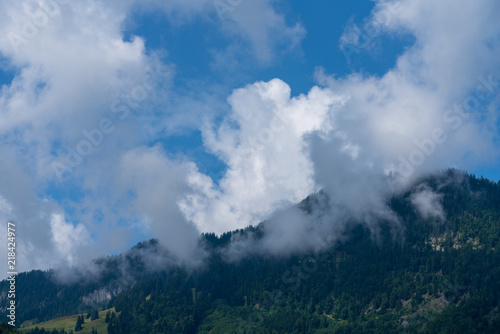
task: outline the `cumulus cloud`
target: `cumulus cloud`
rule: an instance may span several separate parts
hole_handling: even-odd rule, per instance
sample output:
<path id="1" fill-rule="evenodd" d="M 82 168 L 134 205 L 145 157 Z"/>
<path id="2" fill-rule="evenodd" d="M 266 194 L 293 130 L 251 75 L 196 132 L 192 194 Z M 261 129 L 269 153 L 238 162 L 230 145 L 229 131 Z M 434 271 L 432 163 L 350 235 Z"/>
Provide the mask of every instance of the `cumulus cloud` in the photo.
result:
<path id="1" fill-rule="evenodd" d="M 292 98 L 290 94 L 290 87 L 281 80 L 273 80 L 267 83 L 260 82 L 235 91 L 228 100 L 232 107 L 232 115 L 219 125 L 208 124 L 204 129 L 204 144 L 228 165 L 228 171 L 216 187 L 209 178 L 192 185 L 196 192 L 186 198 L 182 207 L 188 218 L 195 222 L 202 231 L 219 233 L 257 223 L 279 208 L 298 202 L 316 189 L 313 179 L 313 166 L 308 156 L 306 145 L 306 137 L 314 132 L 324 132 L 329 130 L 328 118 L 343 102 L 342 97 L 334 95 L 329 91 L 316 87 L 307 94 Z"/>
<path id="2" fill-rule="evenodd" d="M 391 222 L 397 227 L 398 220 L 386 204 L 390 197 L 406 189 L 422 175 L 452 166 L 470 169 L 478 162 L 490 162 L 498 160 L 497 133 L 499 79 L 500 25 L 495 17 L 500 8 L 494 1 L 467 2 L 451 6 L 451 2 L 409 1 L 378 1 L 368 21 L 377 21 L 381 35 L 404 31 L 415 36 L 415 42 L 398 57 L 395 66 L 381 77 L 364 74 L 354 74 L 340 78 L 317 71 L 317 80 L 324 88 L 315 87 L 311 92 L 321 92 L 320 105 L 313 109 L 317 112 L 307 113 L 308 105 L 300 104 L 302 110 L 284 131 L 286 140 L 276 136 L 257 154 L 246 154 L 244 142 L 252 140 L 257 144 L 259 134 L 265 126 L 260 123 L 260 111 L 287 105 L 287 94 L 273 95 L 269 92 L 282 92 L 274 80 L 265 85 L 257 84 L 261 96 L 282 96 L 286 98 L 254 99 L 249 88 L 235 92 L 229 100 L 233 108 L 233 126 L 229 122 L 221 124 L 214 133 L 205 131 L 207 146 L 219 154 L 230 167 L 219 188 L 205 197 L 202 213 L 208 212 L 224 198 L 226 215 L 242 226 L 257 222 L 271 211 L 263 203 L 276 203 L 273 208 L 286 206 L 279 198 L 292 202 L 306 193 L 322 188 L 328 194 L 330 207 L 329 224 L 335 225 L 352 218 L 365 224 L 375 232 L 380 220 Z M 321 231 L 305 218 L 299 219 L 300 223 L 284 214 L 285 219 L 274 221 L 278 244 L 295 245 L 298 240 L 305 246 L 309 237 Z M 413 196 L 413 203 L 424 216 L 444 219 L 435 194 L 422 190 Z M 279 189 L 281 193 L 277 198 L 272 190 L 281 175 L 286 175 L 289 183 Z M 243 107 L 254 113 L 248 125 L 240 120 Z M 296 124 L 316 124 L 302 132 L 287 131 Z M 191 218 L 202 223 L 205 219 L 200 213 Z M 385 11 L 398 14 L 384 20 Z M 318 95 L 309 93 L 308 100 L 311 104 Z M 238 168 L 231 166 L 242 166 L 243 172 L 234 173 Z M 234 188 L 226 186 L 225 180 L 230 180 Z M 278 166 L 276 175 L 269 172 Z M 302 96 L 291 101 L 302 101 Z M 255 199 L 249 194 L 260 194 Z M 285 146 L 291 141 L 293 148 Z"/>
<path id="3" fill-rule="evenodd" d="M 61 1 L 51 2 L 51 8 L 46 8 L 47 2 L 27 1 L 22 3 L 2 2 L 0 32 L 7 37 L 0 41 L 0 51 L 12 67 L 17 68 L 15 76 L 11 83 L 2 87 L 0 98 L 0 131 L 2 139 L 1 149 L 4 160 L 0 185 L 1 192 L 13 208 L 6 219 L 16 221 L 19 231 L 19 270 L 33 268 L 46 268 L 60 261 L 76 262 L 78 257 L 94 256 L 98 253 L 93 251 L 61 254 L 62 249 L 68 246 L 68 236 L 62 232 L 74 233 L 88 241 L 85 231 L 88 221 L 77 214 L 65 219 L 80 222 L 73 226 L 57 215 L 69 208 L 74 212 L 84 208 L 86 204 L 75 210 L 78 202 L 69 198 L 58 203 L 45 194 L 59 188 L 60 193 L 70 192 L 71 187 L 80 187 L 85 176 L 85 169 L 72 169 L 68 176 L 72 185 L 58 184 L 58 179 L 52 167 L 54 161 L 64 162 L 69 150 L 76 149 L 79 142 L 86 139 L 82 131 L 99 127 L 100 120 L 106 117 L 114 122 L 117 118 L 110 107 L 113 100 L 110 96 L 118 97 L 121 91 L 128 93 L 135 83 L 142 83 L 148 67 L 155 65 L 155 56 L 145 56 L 144 43 L 139 37 L 128 43 L 122 40 L 120 25 L 124 17 L 124 12 L 116 12 L 96 1 L 72 3 Z M 112 147 L 96 145 L 90 148 L 96 160 Z M 82 165 L 90 158 L 85 156 Z"/>
<path id="4" fill-rule="evenodd" d="M 2 160 L 0 183 L 2 219 L 17 221 L 24 233 L 19 241 L 19 270 L 50 267 L 59 262 L 76 262 L 81 258 L 87 259 L 103 252 L 120 250 L 128 245 L 136 232 L 157 234 L 178 257 L 186 257 L 186 246 L 193 246 L 193 238 L 199 233 L 174 209 L 175 201 L 163 208 L 161 203 L 147 203 L 149 192 L 138 186 L 141 180 L 133 175 L 138 171 L 131 162 L 122 170 L 116 164 L 139 154 L 135 148 L 187 126 L 198 128 L 200 118 L 199 113 L 210 109 L 200 107 L 210 103 L 215 109 L 218 102 L 213 97 L 179 96 L 170 89 L 174 74 L 173 66 L 159 60 L 169 50 L 147 50 L 144 38 L 133 36 L 125 40 L 123 34 L 137 13 L 163 12 L 168 20 L 177 26 L 189 24 L 195 19 L 209 21 L 236 39 L 242 38 L 255 48 L 256 59 L 264 49 L 271 58 L 275 43 L 288 34 L 287 40 L 295 39 L 282 15 L 276 14 L 269 0 L 246 4 L 259 17 L 259 7 L 267 13 L 266 29 L 258 30 L 236 12 L 220 18 L 212 0 L 175 1 L 108 1 L 88 0 L 79 2 L 26 0 L 21 3 L 5 1 L 0 3 L 0 35 L 7 37 L 0 40 L 0 52 L 5 66 L 13 69 L 14 79 L 2 87 L 0 94 L 0 129 Z M 61 254 L 60 250 L 68 246 L 68 237 L 71 233 L 96 243 L 91 251 Z M 162 170 L 159 156 L 150 167 L 155 174 L 178 175 L 180 167 L 167 159 Z M 133 215 L 126 216 L 128 204 L 118 189 L 133 188 L 139 194 Z M 164 187 L 171 181 L 179 189 L 185 174 L 180 173 L 180 179 L 164 177 Z M 185 237 L 173 237 L 169 228 L 177 225 Z M 137 183 L 121 183 L 117 176 L 126 174 Z M 143 229 L 144 221 L 149 221 L 149 229 Z M 158 195 L 169 196 L 158 189 Z"/>
<path id="5" fill-rule="evenodd" d="M 236 2 L 220 19 L 212 0 L 165 1 L 56 1 L 58 9 L 43 9 L 44 2 L 29 0 L 22 3 L 0 2 L 0 33 L 7 38 L 0 40 L 0 53 L 15 70 L 15 78 L 0 91 L 0 129 L 2 160 L 0 167 L 0 213 L 3 219 L 17 221 L 21 232 L 19 262 L 26 268 L 46 268 L 59 261 L 76 263 L 79 257 L 124 248 L 133 235 L 158 236 L 166 248 L 179 259 L 197 258 L 197 236 L 201 230 L 220 233 L 274 217 L 266 228 L 269 238 L 262 241 L 263 249 L 284 254 L 310 248 L 315 236 L 332 232 L 339 239 L 348 220 L 357 219 L 376 232 L 378 220 L 397 221 L 385 203 L 391 195 L 404 189 L 424 173 L 452 166 L 471 170 L 477 162 L 486 163 L 498 160 L 497 136 L 500 69 L 500 5 L 493 0 L 463 1 L 378 1 L 366 24 L 377 22 L 380 36 L 393 36 L 402 31 L 415 37 L 415 43 L 402 51 L 393 67 L 381 76 L 355 73 L 341 78 L 317 71 L 318 84 L 305 95 L 291 96 L 289 85 L 278 79 L 250 84 L 233 92 L 228 100 L 231 112 L 222 119 L 209 117 L 203 125 L 197 110 L 187 116 L 165 108 L 172 101 L 181 110 L 202 109 L 203 101 L 214 102 L 210 97 L 193 102 L 174 95 L 172 65 L 162 63 L 160 54 L 147 49 L 143 37 L 122 38 L 125 26 L 137 10 L 163 10 L 168 19 L 182 25 L 197 19 L 216 20 L 234 43 L 248 42 L 259 62 L 268 63 L 275 59 L 277 46 L 298 45 L 306 32 L 300 24 L 290 24 L 270 0 Z M 205 148 L 227 164 L 226 174 L 216 183 L 183 157 L 173 157 L 154 144 L 162 130 L 186 123 L 202 131 Z M 295 210 L 279 212 L 322 188 L 328 196 L 328 213 L 308 217 Z M 423 215 L 440 217 L 439 208 L 431 205 L 438 199 L 424 189 L 414 196 L 414 203 Z M 52 162 L 68 164 L 80 144 L 80 152 L 90 152 L 68 169 L 66 183 L 58 184 Z M 65 254 L 71 235 L 100 242 L 100 246 L 82 255 L 72 248 Z M 162 68 L 162 80 L 151 74 L 151 68 Z M 59 194 L 60 202 L 47 197 L 44 193 Z M 351 29 L 344 37 L 358 41 Z M 147 89 L 154 81 L 160 85 Z"/>
<path id="6" fill-rule="evenodd" d="M 420 173 L 451 165 L 472 169 L 475 161 L 488 162 L 497 161 L 499 152 L 494 143 L 497 136 L 496 117 L 498 106 L 498 57 L 500 50 L 498 36 L 500 26 L 492 13 L 498 13 L 498 5 L 490 0 L 472 3 L 466 2 L 451 9 L 446 2 L 435 3 L 428 1 L 379 1 L 370 19 L 374 20 L 388 12 L 399 13 L 386 20 L 377 20 L 385 24 L 380 27 L 386 33 L 406 31 L 415 36 L 415 43 L 398 58 L 394 67 L 381 77 L 354 75 L 337 80 L 320 75 L 331 88 L 348 92 L 351 97 L 338 121 L 342 129 L 348 129 L 345 136 L 365 150 L 369 160 L 381 170 L 392 171 L 402 183 L 408 184 Z M 397 6 L 397 10 L 390 9 Z"/>

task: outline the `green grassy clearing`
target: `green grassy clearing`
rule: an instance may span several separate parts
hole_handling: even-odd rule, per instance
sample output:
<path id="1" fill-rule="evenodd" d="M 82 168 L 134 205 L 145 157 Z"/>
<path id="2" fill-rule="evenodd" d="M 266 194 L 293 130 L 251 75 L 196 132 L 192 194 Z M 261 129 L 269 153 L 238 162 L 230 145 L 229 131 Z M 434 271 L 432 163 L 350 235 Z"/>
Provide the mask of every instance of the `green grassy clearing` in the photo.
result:
<path id="1" fill-rule="evenodd" d="M 18 329 L 22 333 L 27 333 L 36 327 L 45 329 L 50 331 L 54 329 L 59 330 L 63 329 L 68 333 L 70 329 L 74 331 L 77 319 L 79 315 L 72 315 L 69 316 L 58 318 L 45 322 L 33 325 L 24 328 Z M 99 318 L 91 322 L 90 318 L 85 320 L 82 331 L 76 333 L 87 334 L 91 334 L 92 329 L 93 327 L 97 330 L 99 334 L 107 334 L 107 324 L 105 321 L 106 314 L 108 310 L 115 312 L 114 308 L 109 309 L 105 310 L 99 312 Z"/>

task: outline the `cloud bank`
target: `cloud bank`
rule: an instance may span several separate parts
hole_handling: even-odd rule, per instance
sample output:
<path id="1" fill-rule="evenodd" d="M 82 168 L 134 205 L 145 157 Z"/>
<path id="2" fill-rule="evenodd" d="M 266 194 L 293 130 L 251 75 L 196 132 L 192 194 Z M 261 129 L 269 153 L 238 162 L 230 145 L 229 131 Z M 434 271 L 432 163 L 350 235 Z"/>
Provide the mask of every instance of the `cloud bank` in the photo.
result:
<path id="1" fill-rule="evenodd" d="M 248 226 L 273 216 L 263 248 L 280 255 L 309 248 L 317 236 L 332 234 L 331 242 L 341 237 L 345 223 L 355 218 L 376 232 L 378 220 L 398 222 L 385 203 L 390 196 L 404 189 L 421 175 L 446 167 L 474 168 L 476 164 L 498 162 L 498 114 L 500 70 L 500 5 L 493 0 L 465 1 L 378 1 L 366 22 L 376 22 L 380 32 L 371 40 L 385 37 L 395 38 L 403 32 L 415 36 L 414 44 L 403 50 L 392 68 L 380 77 L 361 72 L 341 77 L 317 69 L 317 85 L 304 94 L 292 97 L 289 85 L 280 79 L 259 81 L 234 90 L 227 100 L 229 113 L 200 108 L 208 101 L 219 107 L 217 97 L 190 98 L 176 91 L 176 67 L 161 55 L 169 50 L 150 50 L 144 37 L 134 36 L 124 40 L 124 31 L 135 13 L 159 10 L 179 27 L 200 20 L 214 24 L 231 41 L 215 54 L 214 62 L 222 62 L 242 41 L 259 65 L 276 62 L 278 46 L 299 47 L 307 29 L 278 11 L 274 1 L 243 1 L 221 13 L 211 0 L 173 1 L 89 1 L 50 1 L 0 2 L 0 26 L 0 52 L 15 77 L 0 89 L 0 153 L 0 219 L 17 221 L 19 228 L 19 270 L 50 267 L 60 263 L 70 264 L 105 253 L 124 250 L 134 238 L 158 237 L 171 254 L 185 262 L 204 256 L 197 251 L 197 238 L 201 232 L 221 232 Z M 168 136 L 168 123 L 201 131 L 205 151 L 215 155 L 228 167 L 221 179 L 214 181 L 185 156 L 174 155 L 158 143 L 161 136 Z M 327 195 L 328 215 L 305 216 L 298 211 L 281 211 L 322 188 Z M 441 212 L 433 204 L 438 198 L 424 190 L 414 196 L 414 204 L 424 217 L 441 217 Z M 54 161 L 66 167 L 62 184 L 54 170 Z M 349 29 L 339 39 L 358 41 L 357 30 Z M 183 101 L 183 107 L 171 101 Z M 7 249 L 3 239 L 0 248 Z"/>
<path id="2" fill-rule="evenodd" d="M 396 223 L 397 219 L 386 204 L 389 197 L 404 190 L 421 176 L 448 167 L 473 168 L 476 163 L 498 161 L 498 112 L 500 25 L 495 18 L 500 8 L 492 1 L 468 2 L 451 6 L 448 2 L 416 1 L 378 1 L 368 21 L 377 22 L 383 34 L 411 33 L 416 42 L 399 56 L 394 67 L 381 77 L 357 73 L 341 78 L 326 74 L 320 69 L 317 73 L 319 86 L 313 88 L 307 97 L 290 98 L 286 84 L 276 80 L 256 84 L 234 92 L 229 99 L 233 112 L 225 122 L 205 131 L 205 144 L 227 162 L 229 170 L 217 188 L 205 187 L 204 197 L 195 197 L 188 216 L 204 230 L 213 229 L 215 220 L 233 228 L 254 224 L 275 210 L 283 208 L 309 193 L 322 189 L 328 194 L 331 213 L 322 219 L 329 222 L 314 224 L 297 212 L 293 214 L 283 213 L 283 218 L 268 221 L 275 236 L 274 242 L 288 249 L 309 243 L 316 236 L 326 232 L 341 236 L 339 226 L 353 218 L 376 230 L 379 219 Z M 423 190 L 413 195 L 413 203 L 424 218 L 435 217 L 444 220 L 444 214 L 438 203 L 440 196 Z M 287 115 L 290 104 L 295 113 L 279 134 L 269 130 L 274 115 Z M 225 212 L 217 220 L 210 212 Z M 251 120 L 242 120 L 244 113 L 251 113 Z M 398 14 L 382 20 L 388 12 Z M 282 175 L 287 182 L 280 183 Z"/>
<path id="3" fill-rule="evenodd" d="M 135 36 L 125 39 L 124 32 L 133 22 L 135 14 L 160 13 L 177 28 L 199 20 L 207 21 L 232 39 L 243 39 L 253 53 L 257 62 L 268 62 L 275 57 L 275 43 L 290 40 L 297 43 L 304 34 L 299 25 L 289 26 L 269 1 L 251 1 L 236 5 L 223 16 L 219 15 L 214 2 L 206 0 L 182 1 L 105 1 L 89 0 L 77 2 L 28 0 L 21 3 L 4 1 L 0 3 L 0 34 L 5 37 L 0 40 L 2 69 L 14 73 L 11 82 L 2 86 L 0 94 L 0 150 L 2 157 L 0 168 L 0 219 L 18 223 L 18 270 L 43 269 L 61 264 L 72 265 L 105 253 L 121 251 L 129 246 L 132 240 L 157 236 L 177 259 L 193 261 L 199 230 L 177 209 L 177 204 L 188 192 L 196 166 L 181 157 L 172 157 L 151 143 L 168 131 L 201 126 L 198 110 L 191 108 L 216 99 L 197 100 L 174 91 L 175 67 L 161 58 L 169 50 L 147 50 L 144 37 Z M 253 15 L 259 15 L 260 25 L 249 24 Z M 7 244 L 2 239 L 0 246 L 6 251 Z"/>

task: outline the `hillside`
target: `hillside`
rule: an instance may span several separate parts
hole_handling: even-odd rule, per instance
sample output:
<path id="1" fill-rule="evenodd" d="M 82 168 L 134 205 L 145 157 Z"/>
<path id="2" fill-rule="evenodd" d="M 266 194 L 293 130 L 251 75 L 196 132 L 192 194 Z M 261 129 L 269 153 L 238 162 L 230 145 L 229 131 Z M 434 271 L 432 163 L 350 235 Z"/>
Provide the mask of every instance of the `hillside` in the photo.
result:
<path id="1" fill-rule="evenodd" d="M 74 331 L 78 316 L 78 314 L 74 315 L 58 318 L 45 322 L 23 328 L 18 331 L 21 333 L 29 333 L 36 332 L 36 328 L 42 329 L 42 328 L 46 331 L 51 332 L 54 330 L 58 330 L 58 334 L 62 329 L 66 332 Z M 115 308 L 111 308 L 99 312 L 99 318 L 94 320 L 85 317 L 85 321 L 82 326 L 82 330 L 77 333 L 84 334 L 92 334 L 93 329 L 99 333 L 106 334 L 107 332 L 107 324 L 105 320 L 107 312 L 115 312 Z"/>
<path id="2" fill-rule="evenodd" d="M 19 298 L 19 318 L 23 321 L 39 322 L 57 317 L 113 307 L 121 314 L 107 326 L 107 333 L 133 334 L 168 333 L 406 333 L 497 333 L 500 323 L 500 184 L 451 170 L 422 180 L 413 188 L 389 202 L 402 224 L 396 228 L 392 223 L 381 221 L 376 235 L 364 225 L 353 222 L 345 233 L 345 237 L 320 252 L 280 257 L 249 255 L 233 262 L 227 260 L 225 252 L 234 238 L 250 237 L 257 241 L 265 232 L 263 225 L 225 234 L 219 237 L 212 234 L 203 235 L 203 242 L 210 255 L 204 266 L 195 270 L 171 267 L 167 270 L 145 271 L 145 256 L 169 257 L 154 240 L 140 244 L 124 254 L 94 261 L 101 270 L 98 277 L 69 284 L 54 283 L 54 271 L 19 274 L 19 281 L 25 286 Z M 424 187 L 437 195 L 445 218 L 423 217 L 412 204 L 417 187 Z M 298 206 L 306 212 L 325 195 L 317 194 L 307 198 Z"/>

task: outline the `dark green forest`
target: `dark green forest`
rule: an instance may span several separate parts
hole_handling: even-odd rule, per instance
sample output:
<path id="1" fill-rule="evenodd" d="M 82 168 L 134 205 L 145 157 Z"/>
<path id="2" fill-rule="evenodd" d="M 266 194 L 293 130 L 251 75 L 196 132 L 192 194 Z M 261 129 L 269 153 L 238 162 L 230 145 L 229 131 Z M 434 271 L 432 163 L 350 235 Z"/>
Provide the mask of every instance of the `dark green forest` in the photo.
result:
<path id="1" fill-rule="evenodd" d="M 103 270 L 100 278 L 69 284 L 54 283 L 52 272 L 33 271 L 19 275 L 18 323 L 28 320 L 42 321 L 61 316 L 115 307 L 117 313 L 110 317 L 107 330 L 109 334 L 196 333 L 481 333 L 500 333 L 500 184 L 454 170 L 449 170 L 421 180 L 415 185 L 424 183 L 435 192 L 441 194 L 446 220 L 424 219 L 417 213 L 410 199 L 414 188 L 391 199 L 389 205 L 397 213 L 402 225 L 396 233 L 392 224 L 381 222 L 377 237 L 362 224 L 351 223 L 345 239 L 320 252 L 283 258 L 260 256 L 248 256 L 235 263 L 225 262 L 222 251 L 235 235 L 253 234 L 257 238 L 264 233 L 261 225 L 217 236 L 212 233 L 201 236 L 211 255 L 202 269 L 190 270 L 180 268 L 147 273 L 139 253 L 143 251 L 162 253 L 156 239 L 141 243 L 123 255 L 96 260 Z M 87 305 L 82 303 L 82 297 L 103 288 L 111 292 L 112 299 Z M 116 267 L 120 264 L 127 263 L 128 273 L 126 283 Z M 319 194 L 306 198 L 299 206 L 306 211 Z M 5 289 L 1 282 L 0 291 Z"/>
<path id="2" fill-rule="evenodd" d="M 18 332 L 11 328 L 8 324 L 4 323 L 0 324 L 0 333 L 5 334 L 13 334 L 18 333 Z"/>

